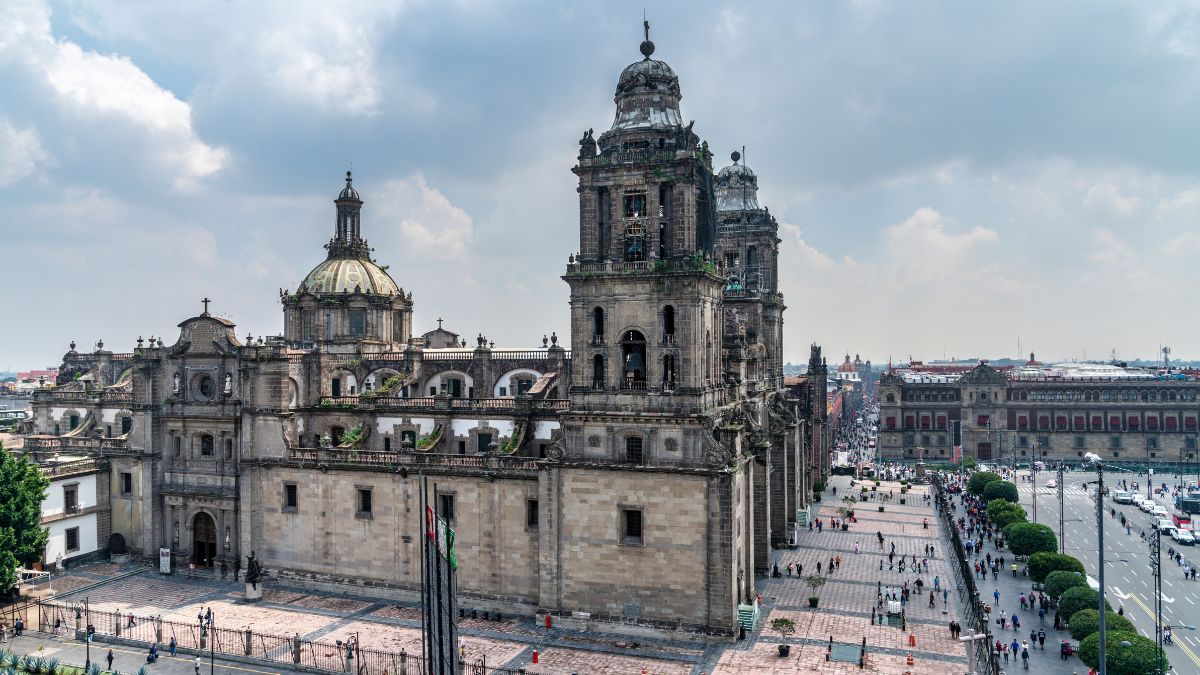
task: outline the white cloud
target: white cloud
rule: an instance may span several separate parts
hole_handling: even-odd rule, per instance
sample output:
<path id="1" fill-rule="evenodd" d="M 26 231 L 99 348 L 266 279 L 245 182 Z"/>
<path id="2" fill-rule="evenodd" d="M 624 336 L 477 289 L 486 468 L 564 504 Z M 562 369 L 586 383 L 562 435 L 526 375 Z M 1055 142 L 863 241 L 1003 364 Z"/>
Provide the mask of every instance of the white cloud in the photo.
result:
<path id="1" fill-rule="evenodd" d="M 899 274 L 897 281 L 905 283 L 944 278 L 960 270 L 972 267 L 968 255 L 978 246 L 997 242 L 1000 236 L 993 230 L 977 226 L 961 234 L 955 234 L 946 229 L 950 222 L 936 210 L 929 208 L 921 208 L 903 222 L 884 228 L 883 234 L 891 265 Z"/>
<path id="2" fill-rule="evenodd" d="M 1136 256 L 1130 246 L 1109 229 L 1099 228 L 1092 233 L 1092 248 L 1088 258 L 1095 262 L 1110 265 L 1129 265 L 1136 262 Z"/>
<path id="3" fill-rule="evenodd" d="M 451 203 L 441 191 L 429 186 L 423 174 L 419 172 L 408 178 L 390 181 L 372 196 L 372 206 L 376 213 L 371 219 L 382 230 L 397 220 L 402 245 L 421 255 L 429 255 L 442 260 L 456 260 L 466 254 L 474 236 L 474 221 L 467 212 Z"/>
<path id="4" fill-rule="evenodd" d="M 18 59 L 71 112 L 81 118 L 101 122 L 116 121 L 128 124 L 151 136 L 159 161 L 174 170 L 176 187 L 186 187 L 196 180 L 219 172 L 228 161 L 229 151 L 203 143 L 193 131 L 191 106 L 160 86 L 128 58 L 117 55 L 104 55 L 84 49 L 67 39 L 56 39 L 51 32 L 49 9 L 43 3 L 17 2 L 0 11 L 0 39 L 0 50 Z"/>
<path id="5" fill-rule="evenodd" d="M 19 129 L 13 126 L 7 119 L 0 117 L 0 188 L 13 184 L 37 171 L 39 165 L 49 158 L 42 148 L 36 129 L 31 128 Z"/>
<path id="6" fill-rule="evenodd" d="M 1107 213 L 1120 217 L 1127 217 L 1133 214 L 1141 205 L 1141 201 L 1138 197 L 1122 194 L 1120 188 L 1110 183 L 1092 185 L 1085 194 L 1081 202 L 1083 206 L 1102 210 Z"/>

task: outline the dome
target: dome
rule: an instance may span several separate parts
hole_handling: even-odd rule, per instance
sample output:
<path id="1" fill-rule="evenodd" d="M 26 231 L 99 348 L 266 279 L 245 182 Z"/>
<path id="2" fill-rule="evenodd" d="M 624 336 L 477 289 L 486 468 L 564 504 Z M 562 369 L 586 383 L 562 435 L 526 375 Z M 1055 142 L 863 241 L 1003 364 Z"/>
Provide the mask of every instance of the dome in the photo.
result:
<path id="1" fill-rule="evenodd" d="M 741 158 L 740 153 L 735 152 L 731 154 L 735 163 L 721 169 L 716 176 L 715 185 L 715 192 L 718 212 L 747 211 L 758 210 L 760 206 L 757 199 L 757 175 L 743 163 L 737 162 Z"/>
<path id="2" fill-rule="evenodd" d="M 352 173 L 349 171 L 346 172 L 346 185 L 338 196 L 339 201 L 348 199 L 361 201 L 359 194 L 352 184 Z"/>
<path id="3" fill-rule="evenodd" d="M 356 287 L 364 294 L 390 295 L 399 294 L 399 287 L 389 275 L 379 266 L 368 260 L 353 258 L 333 258 L 323 262 L 311 271 L 304 280 L 303 285 L 307 291 L 316 295 L 354 292 Z"/>
<path id="4" fill-rule="evenodd" d="M 755 178 L 756 174 L 744 164 L 734 164 L 721 169 L 718 174 L 718 180 L 729 180 L 736 176 L 743 179 Z"/>
<path id="5" fill-rule="evenodd" d="M 679 81 L 677 76 L 669 65 L 662 61 L 647 58 L 627 66 L 622 72 L 619 79 L 616 93 L 617 97 L 638 87 L 643 87 L 650 90 L 664 90 L 678 94 L 679 88 Z"/>

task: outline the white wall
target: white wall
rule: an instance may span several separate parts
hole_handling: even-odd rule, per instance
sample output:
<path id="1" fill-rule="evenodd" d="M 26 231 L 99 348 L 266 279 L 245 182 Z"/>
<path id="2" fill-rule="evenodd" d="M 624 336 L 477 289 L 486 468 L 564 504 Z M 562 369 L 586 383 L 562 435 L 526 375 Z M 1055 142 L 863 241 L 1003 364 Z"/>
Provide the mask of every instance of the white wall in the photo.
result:
<path id="1" fill-rule="evenodd" d="M 462 397 L 466 398 L 469 394 L 471 389 L 474 385 L 473 378 L 465 373 L 458 371 L 442 371 L 432 377 L 423 384 L 420 396 L 428 396 L 431 388 L 436 388 L 439 393 L 441 392 L 443 378 L 456 378 L 463 381 L 463 386 Z"/>
<path id="2" fill-rule="evenodd" d="M 535 423 L 534 434 L 534 438 L 537 439 L 549 440 L 552 436 L 552 432 L 560 428 L 560 425 L 558 421 L 539 421 Z"/>
<path id="3" fill-rule="evenodd" d="M 77 483 L 77 503 L 81 509 L 97 506 L 96 485 L 96 473 L 87 475 L 77 476 L 52 480 L 47 490 L 47 495 L 42 504 L 41 513 L 43 517 L 55 515 L 60 515 L 64 513 L 64 495 L 63 486 L 70 483 Z"/>
<path id="4" fill-rule="evenodd" d="M 93 552 L 99 548 L 97 540 L 98 524 L 97 514 L 93 513 L 57 521 L 48 525 L 49 535 L 45 555 L 45 560 L 50 563 L 56 562 L 59 553 L 65 559 Z M 74 527 L 79 527 L 79 550 L 66 552 L 66 530 Z"/>
<path id="5" fill-rule="evenodd" d="M 492 395 L 495 397 L 501 397 L 500 388 L 505 388 L 506 392 L 504 397 L 515 397 L 516 392 L 513 391 L 512 378 L 517 375 L 524 374 L 530 375 L 535 382 L 542 374 L 538 372 L 530 369 L 518 369 L 507 372 L 497 379 Z"/>
<path id="6" fill-rule="evenodd" d="M 396 417 L 379 417 L 377 420 L 377 432 L 380 434 L 388 434 L 392 432 L 393 426 L 404 423 L 404 418 Z M 419 426 L 420 435 L 427 435 L 433 432 L 435 422 L 433 418 L 410 418 L 412 424 Z"/>

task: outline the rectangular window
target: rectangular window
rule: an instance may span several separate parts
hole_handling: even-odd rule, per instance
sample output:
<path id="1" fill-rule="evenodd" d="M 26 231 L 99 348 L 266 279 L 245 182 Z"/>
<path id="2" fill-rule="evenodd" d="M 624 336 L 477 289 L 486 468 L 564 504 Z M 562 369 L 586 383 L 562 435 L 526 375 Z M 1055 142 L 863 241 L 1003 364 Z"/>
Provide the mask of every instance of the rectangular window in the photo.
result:
<path id="1" fill-rule="evenodd" d="M 943 434 L 939 434 L 937 438 L 937 445 L 942 446 L 946 445 L 946 436 Z"/>
<path id="2" fill-rule="evenodd" d="M 1093 430 L 1102 430 L 1103 426 L 1103 418 L 1097 415 L 1092 417 L 1091 426 Z"/>
<path id="3" fill-rule="evenodd" d="M 621 509 L 621 543 L 628 545 L 643 545 L 644 541 L 643 534 L 643 512 L 639 509 Z"/>
<path id="4" fill-rule="evenodd" d="M 121 493 L 127 495 L 132 493 L 132 472 L 120 472 L 120 487 Z"/>
<path id="5" fill-rule="evenodd" d="M 1157 430 L 1159 426 L 1158 418 L 1154 416 L 1147 416 L 1147 430 Z"/>
<path id="6" fill-rule="evenodd" d="M 640 217 L 646 215 L 646 196 L 644 193 L 624 194 L 624 217 L 629 218 Z"/>
<path id="7" fill-rule="evenodd" d="M 626 461 L 635 464 L 642 464 L 644 460 L 643 449 L 643 438 L 636 436 L 630 436 L 625 439 L 626 451 Z"/>
<path id="8" fill-rule="evenodd" d="M 539 525 L 539 514 L 538 507 L 539 503 L 537 499 L 527 499 L 526 522 L 527 529 L 534 530 L 538 529 Z"/>
<path id="9" fill-rule="evenodd" d="M 348 327 L 350 336 L 363 336 L 366 332 L 366 311 L 361 309 L 352 309 L 348 311 Z"/>
<path id="10" fill-rule="evenodd" d="M 333 378 L 331 381 L 331 396 L 337 397 L 342 395 L 342 389 L 341 387 L 342 383 L 340 378 Z"/>
<path id="11" fill-rule="evenodd" d="M 177 458 L 181 456 L 181 437 L 176 436 L 174 439 L 174 456 Z"/>
<path id="12" fill-rule="evenodd" d="M 1196 437 L 1185 437 L 1185 449 L 1193 450 L 1196 449 Z"/>
<path id="13" fill-rule="evenodd" d="M 1121 429 L 1121 418 L 1118 416 L 1110 416 L 1109 423 L 1111 429 Z"/>
<path id="14" fill-rule="evenodd" d="M 1028 418 L 1025 416 L 1018 416 L 1018 428 L 1023 430 L 1028 428 Z"/>
<path id="15" fill-rule="evenodd" d="M 906 415 L 904 421 L 904 425 L 906 429 L 911 429 L 915 427 L 915 417 Z"/>
<path id="16" fill-rule="evenodd" d="M 310 309 L 301 310 L 301 331 L 302 339 L 311 341 L 316 339 L 315 312 Z"/>
<path id="17" fill-rule="evenodd" d="M 1074 448 L 1085 448 L 1086 444 L 1085 437 L 1078 435 L 1074 437 Z"/>
<path id="18" fill-rule="evenodd" d="M 1050 418 L 1047 416 L 1039 416 L 1038 421 L 1038 428 L 1044 430 L 1049 429 L 1050 425 Z"/>
<path id="19" fill-rule="evenodd" d="M 361 518 L 372 518 L 373 514 L 372 488 L 357 488 L 358 501 L 356 517 Z"/>
<path id="20" fill-rule="evenodd" d="M 990 415 L 978 415 L 977 420 L 978 426 L 985 427 L 989 425 Z"/>
<path id="21" fill-rule="evenodd" d="M 1114 458 L 1115 458 L 1119 457 L 1119 453 L 1118 451 L 1114 451 L 1112 454 Z"/>
<path id="22" fill-rule="evenodd" d="M 886 427 L 889 429 L 896 429 L 896 418 L 889 416 L 886 420 Z"/>
<path id="23" fill-rule="evenodd" d="M 78 485 L 76 484 L 63 486 L 64 509 L 68 512 L 73 512 L 79 510 L 78 499 Z"/>
<path id="24" fill-rule="evenodd" d="M 460 455 L 464 455 L 466 451 L 466 441 L 460 439 L 457 444 L 458 448 L 458 452 Z"/>
<path id="25" fill-rule="evenodd" d="M 1158 445 L 1158 438 L 1153 436 L 1146 438 L 1147 448 L 1151 450 L 1157 450 L 1159 446 Z"/>
<path id="26" fill-rule="evenodd" d="M 1117 449 L 1121 448 L 1121 436 L 1111 436 L 1109 440 L 1109 447 L 1113 449 Z"/>
<path id="27" fill-rule="evenodd" d="M 1024 435 L 1017 436 L 1017 445 L 1020 447 L 1028 447 L 1029 443 L 1028 437 Z"/>
<path id="28" fill-rule="evenodd" d="M 1043 448 L 1048 448 L 1051 444 L 1051 437 L 1048 435 L 1039 435 L 1038 440 L 1039 446 Z"/>
<path id="29" fill-rule="evenodd" d="M 79 535 L 79 527 L 73 527 L 65 529 L 66 549 L 69 553 L 80 550 Z"/>
<path id="30" fill-rule="evenodd" d="M 453 524 L 455 521 L 455 500 L 453 494 L 439 494 L 438 499 L 439 515 L 448 523 Z"/>
<path id="31" fill-rule="evenodd" d="M 931 445 L 931 436 L 927 434 L 923 434 L 921 437 L 921 442 L 923 446 L 927 446 Z"/>
<path id="32" fill-rule="evenodd" d="M 507 388 L 505 387 L 500 387 L 499 390 L 499 397 L 503 397 L 507 396 Z"/>
<path id="33" fill-rule="evenodd" d="M 383 440 L 384 450 L 386 452 L 391 452 L 391 437 L 385 436 Z"/>
<path id="34" fill-rule="evenodd" d="M 485 453 L 490 451 L 490 447 L 492 444 L 492 434 L 488 433 L 481 433 L 477 435 L 477 453 Z"/>
<path id="35" fill-rule="evenodd" d="M 904 443 L 907 445 L 914 445 L 916 441 L 915 440 L 915 433 L 906 433 L 904 436 Z"/>
<path id="36" fill-rule="evenodd" d="M 948 427 L 946 426 L 947 418 L 943 415 L 938 415 L 936 419 L 938 420 L 936 425 L 938 429 L 945 429 Z"/>
<path id="37" fill-rule="evenodd" d="M 298 484 L 292 483 L 284 483 L 284 491 L 283 510 L 286 512 L 297 512 L 298 508 Z"/>

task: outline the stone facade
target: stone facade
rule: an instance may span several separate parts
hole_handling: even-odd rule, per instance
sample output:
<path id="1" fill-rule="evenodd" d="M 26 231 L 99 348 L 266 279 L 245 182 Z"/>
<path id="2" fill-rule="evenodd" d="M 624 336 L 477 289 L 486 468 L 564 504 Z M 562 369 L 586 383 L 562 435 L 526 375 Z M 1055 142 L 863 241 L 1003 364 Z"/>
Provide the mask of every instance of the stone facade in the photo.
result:
<path id="1" fill-rule="evenodd" d="M 1200 421 L 1200 380 L 1192 373 L 1165 374 L 1152 370 L 1114 369 L 1111 375 L 1048 376 L 1020 372 L 1004 372 L 983 364 L 961 375 L 884 373 L 880 382 L 880 452 L 884 458 L 948 460 L 954 455 L 954 427 L 960 428 L 963 452 L 982 461 L 1027 462 L 1035 459 L 1077 461 L 1090 451 L 1111 462 L 1170 464 L 1195 462 Z"/>
<path id="2" fill-rule="evenodd" d="M 722 636 L 735 634 L 737 606 L 755 598 L 755 574 L 767 570 L 770 546 L 792 542 L 798 510 L 808 507 L 812 482 L 828 472 L 828 435 L 823 386 L 784 387 L 782 375 L 782 296 L 777 289 L 778 227 L 765 208 L 717 198 L 753 174 L 741 164 L 715 178 L 707 145 L 681 121 L 679 80 L 646 40 L 642 59 L 625 69 L 618 84 L 616 122 L 597 140 L 587 131 L 578 154 L 580 251 L 570 257 L 564 278 L 571 290 L 571 349 L 550 334 L 537 349 L 499 349 L 480 333 L 472 345 L 447 328 L 411 335 L 413 300 L 376 261 L 361 234 L 362 200 L 349 175 L 336 201 L 335 234 L 322 261 L 294 291 L 282 291 L 284 335 L 239 338 L 231 322 L 206 311 L 181 323 L 177 340 L 143 339 L 131 354 L 66 354 L 62 386 L 37 391 L 31 453 L 71 449 L 105 455 L 112 464 L 112 527 L 145 556 L 170 547 L 177 569 L 231 567 L 255 551 L 273 575 L 317 586 L 354 585 L 388 597 L 415 597 L 419 587 L 420 490 L 457 531 L 460 596 L 465 607 L 603 621 L 631 630 L 681 627 Z M 728 266 L 718 251 L 746 256 Z M 101 421 L 120 418 L 112 434 Z"/>

